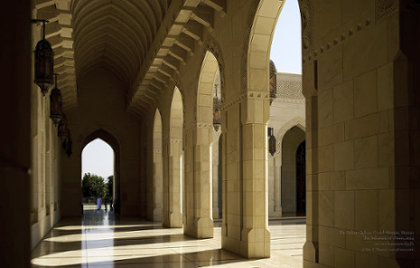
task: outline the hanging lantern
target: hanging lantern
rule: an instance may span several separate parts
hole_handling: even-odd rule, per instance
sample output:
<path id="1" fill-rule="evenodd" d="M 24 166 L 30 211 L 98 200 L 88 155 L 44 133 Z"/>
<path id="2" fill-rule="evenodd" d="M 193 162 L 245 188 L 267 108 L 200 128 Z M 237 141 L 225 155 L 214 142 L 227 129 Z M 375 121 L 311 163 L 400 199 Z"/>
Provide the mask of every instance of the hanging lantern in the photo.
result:
<path id="1" fill-rule="evenodd" d="M 271 59 L 270 62 L 269 70 L 270 74 L 269 80 L 270 88 L 270 106 L 275 98 L 276 98 L 277 94 L 277 71 L 274 63 Z"/>
<path id="2" fill-rule="evenodd" d="M 64 113 L 62 113 L 62 118 L 58 126 L 58 137 L 62 138 L 61 139 L 61 140 L 65 140 L 69 135 L 69 131 L 67 127 L 67 119 Z"/>
<path id="3" fill-rule="evenodd" d="M 63 144 L 65 150 L 65 154 L 66 153 L 68 157 L 70 157 L 72 153 L 72 141 L 70 133 L 69 133 L 68 137 L 66 139 Z"/>
<path id="4" fill-rule="evenodd" d="M 273 128 L 269 127 L 268 129 L 269 143 L 269 151 L 272 156 L 275 154 L 276 150 L 276 139 L 274 135 L 273 134 Z"/>
<path id="5" fill-rule="evenodd" d="M 72 153 L 72 141 L 71 137 L 70 132 L 71 131 L 67 130 L 67 134 L 62 140 L 62 146 L 66 154 L 70 157 Z"/>
<path id="6" fill-rule="evenodd" d="M 221 113 L 222 103 L 221 99 L 217 94 L 217 85 L 215 85 L 215 88 L 216 94 L 213 98 L 213 126 L 216 132 L 217 131 L 218 131 L 221 125 Z"/>
<path id="7" fill-rule="evenodd" d="M 62 106 L 62 98 L 61 91 L 58 89 L 57 84 L 57 73 L 55 76 L 55 86 L 50 95 L 50 117 L 54 123 L 55 127 L 59 124 L 63 117 Z"/>
<path id="8" fill-rule="evenodd" d="M 53 84 L 53 72 L 54 56 L 53 51 L 49 42 L 45 38 L 45 23 L 49 21 L 46 20 L 32 20 L 35 22 L 43 22 L 43 27 L 42 31 L 43 39 L 38 42 L 36 46 L 35 53 L 35 78 L 34 82 L 41 88 L 41 91 L 44 96 L 48 92 L 48 88 Z"/>

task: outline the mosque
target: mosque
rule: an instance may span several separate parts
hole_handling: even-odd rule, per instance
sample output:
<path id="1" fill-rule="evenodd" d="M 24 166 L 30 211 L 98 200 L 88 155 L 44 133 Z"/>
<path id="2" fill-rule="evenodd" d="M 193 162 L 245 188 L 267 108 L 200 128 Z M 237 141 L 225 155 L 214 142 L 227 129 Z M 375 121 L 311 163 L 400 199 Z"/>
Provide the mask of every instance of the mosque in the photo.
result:
<path id="1" fill-rule="evenodd" d="M 420 2 L 416 0 L 139 0 L 23 0 L 2 2 L 1 31 L 1 80 L 5 82 L 1 91 L 0 177 L 3 185 L 0 200 L 0 267 L 119 267 L 194 267 L 211 266 L 232 267 L 303 267 L 307 268 L 420 267 L 420 75 Z M 110 214 L 81 213 L 81 151 L 97 137 L 110 145 L 114 153 L 114 213 Z M 301 17 L 302 75 L 279 73 L 269 59 L 274 28 L 285 1 L 298 1 Z M 282 250 L 282 238 L 296 245 L 297 257 Z"/>

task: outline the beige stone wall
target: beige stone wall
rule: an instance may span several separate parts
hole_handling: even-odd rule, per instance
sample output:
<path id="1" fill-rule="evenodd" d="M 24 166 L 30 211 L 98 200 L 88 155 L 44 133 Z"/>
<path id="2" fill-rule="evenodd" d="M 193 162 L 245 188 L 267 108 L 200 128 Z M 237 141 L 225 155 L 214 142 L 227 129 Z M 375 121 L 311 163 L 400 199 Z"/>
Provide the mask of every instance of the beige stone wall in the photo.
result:
<path id="1" fill-rule="evenodd" d="M 62 172 L 62 216 L 76 216 L 81 214 L 81 153 L 85 145 L 92 140 L 87 140 L 89 136 L 99 130 L 103 130 L 116 140 L 117 146 L 110 144 L 115 152 L 117 161 L 114 167 L 119 170 L 116 183 L 119 188 L 121 215 L 126 216 L 138 216 L 145 213 L 145 209 L 140 209 L 146 202 L 140 202 L 141 196 L 145 196 L 144 184 L 139 179 L 141 161 L 139 152 L 141 148 L 139 142 L 139 121 L 125 111 L 124 87 L 119 80 L 106 70 L 100 68 L 95 71 L 84 75 L 78 82 L 78 92 L 79 100 L 77 109 L 66 111 L 73 142 L 73 153 L 71 157 L 63 157 L 61 162 Z"/>
<path id="2" fill-rule="evenodd" d="M 52 89 L 43 97 L 40 89 L 36 84 L 32 83 L 31 94 L 31 145 L 32 149 L 31 164 L 31 245 L 33 249 L 38 243 L 57 222 L 61 218 L 60 207 L 60 190 L 59 190 L 61 178 L 60 165 L 60 160 L 63 154 L 60 140 L 57 135 L 57 128 L 49 117 L 50 113 L 50 100 L 49 95 Z M 40 27 L 33 25 L 32 30 L 34 38 L 31 42 L 34 48 L 39 39 L 41 39 Z M 32 76 L 34 70 L 32 68 Z"/>
<path id="3" fill-rule="evenodd" d="M 32 162 L 31 166 L 32 194 L 32 209 L 31 213 L 32 235 L 32 247 L 34 247 L 40 240 L 60 218 L 60 204 L 59 191 L 60 177 L 59 162 L 63 154 L 60 141 L 57 135 L 57 127 L 55 127 L 49 117 L 49 96 L 42 96 L 38 87 L 32 87 L 33 96 L 31 108 L 32 110 L 32 123 L 34 127 L 32 129 Z"/>
<path id="4" fill-rule="evenodd" d="M 357 1 L 351 3 L 347 1 L 337 1 L 328 5 L 314 2 L 309 9 L 310 23 L 307 29 L 313 33 L 309 49 L 304 54 L 304 89 L 307 102 L 307 150 L 308 156 L 307 195 L 308 203 L 307 220 L 308 234 L 304 252 L 305 267 L 398 267 L 394 249 L 402 247 L 392 245 L 378 246 L 377 242 L 369 238 L 369 232 L 384 230 L 389 232 L 402 231 L 395 223 L 401 221 L 397 216 L 396 198 L 395 155 L 395 116 L 397 112 L 394 96 L 396 77 L 395 61 L 399 48 L 398 1 Z M 362 232 L 368 232 L 366 237 Z"/>

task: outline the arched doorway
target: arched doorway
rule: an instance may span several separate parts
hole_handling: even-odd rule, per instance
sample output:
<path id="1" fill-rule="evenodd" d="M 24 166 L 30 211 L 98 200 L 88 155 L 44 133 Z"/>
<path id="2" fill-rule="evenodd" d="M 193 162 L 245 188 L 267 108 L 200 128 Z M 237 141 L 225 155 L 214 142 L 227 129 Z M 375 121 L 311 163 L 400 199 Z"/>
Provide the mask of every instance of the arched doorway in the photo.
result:
<path id="1" fill-rule="evenodd" d="M 90 173 L 104 179 L 104 191 L 102 194 L 103 198 L 108 193 L 107 199 L 108 209 L 111 209 L 111 202 L 114 213 L 119 214 L 121 205 L 120 202 L 120 182 L 119 177 L 120 173 L 119 152 L 119 145 L 115 138 L 110 134 L 104 130 L 100 129 L 87 136 L 83 143 L 81 154 L 82 166 L 82 178 L 87 173 L 86 165 L 90 165 L 92 170 L 102 171 L 103 173 L 98 174 Z M 100 194 L 97 189 L 95 193 L 97 198 Z M 90 203 L 97 200 L 86 200 Z M 85 151 L 89 154 L 91 155 L 85 155 Z M 88 162 L 84 162 L 87 157 Z M 112 169 L 108 166 L 112 165 Z M 103 175 L 105 174 L 111 174 L 109 175 Z"/>
<path id="2" fill-rule="evenodd" d="M 306 212 L 306 156 L 305 149 L 306 151 L 305 140 L 298 147 L 296 154 L 296 216 L 305 216 Z"/>
<path id="3" fill-rule="evenodd" d="M 287 131 L 283 138 L 282 145 L 282 154 L 281 177 L 281 195 L 282 217 L 294 216 L 301 214 L 305 211 L 302 207 L 305 203 L 305 160 L 304 161 L 305 153 L 305 134 L 303 130 L 296 126 Z"/>

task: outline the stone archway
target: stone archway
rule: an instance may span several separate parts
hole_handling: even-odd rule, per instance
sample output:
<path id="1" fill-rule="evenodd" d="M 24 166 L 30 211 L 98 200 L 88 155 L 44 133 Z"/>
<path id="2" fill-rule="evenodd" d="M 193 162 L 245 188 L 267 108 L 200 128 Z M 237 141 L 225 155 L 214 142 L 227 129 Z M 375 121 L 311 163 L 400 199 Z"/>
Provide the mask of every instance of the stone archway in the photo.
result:
<path id="1" fill-rule="evenodd" d="M 212 144 L 214 141 L 214 137 L 218 137 L 213 127 L 213 98 L 215 94 L 214 87 L 215 83 L 221 86 L 220 70 L 218 61 L 212 52 L 207 51 L 202 62 L 198 85 L 196 101 L 196 117 L 191 127 L 187 129 L 186 136 L 186 161 L 194 164 L 186 166 L 186 198 L 185 233 L 194 237 L 201 238 L 206 238 L 213 237 L 212 200 L 213 161 L 212 150 L 216 148 Z M 218 90 L 219 97 L 222 93 Z M 217 152 L 219 147 L 216 146 Z M 187 202 L 189 200 L 194 202 Z"/>
<path id="2" fill-rule="evenodd" d="M 82 159 L 81 155 L 84 148 L 92 141 L 98 138 L 106 142 L 113 149 L 114 153 L 114 172 L 113 195 L 113 200 L 114 210 L 116 214 L 120 214 L 121 209 L 120 186 L 120 147 L 118 142 L 116 138 L 104 129 L 98 129 L 87 136 L 83 141 L 81 148 L 80 155 L 80 159 Z"/>
<path id="3" fill-rule="evenodd" d="M 272 38 L 277 19 L 284 1 L 265 0 L 256 2 L 255 8 L 250 15 L 250 23 L 251 29 L 243 47 L 242 56 L 241 72 L 242 76 L 240 97 L 224 105 L 224 117 L 228 122 L 227 131 L 223 133 L 223 138 L 230 147 L 223 151 L 230 156 L 223 159 L 224 174 L 228 175 L 224 186 L 223 200 L 222 247 L 249 258 L 262 257 L 269 257 L 271 250 L 270 232 L 268 228 L 267 171 L 267 126 L 269 118 L 270 95 L 269 90 L 269 57 Z M 229 158 L 235 157 L 234 162 Z"/>
<path id="4" fill-rule="evenodd" d="M 163 165 L 168 171 L 163 179 L 163 203 L 162 222 L 164 226 L 171 227 L 182 227 L 183 221 L 182 213 L 183 197 L 183 176 L 184 172 L 183 161 L 183 142 L 184 114 L 183 99 L 180 90 L 176 87 L 174 87 L 171 104 L 169 118 L 169 141 L 165 142 L 166 149 L 165 147 L 164 161 L 169 161 Z"/>

